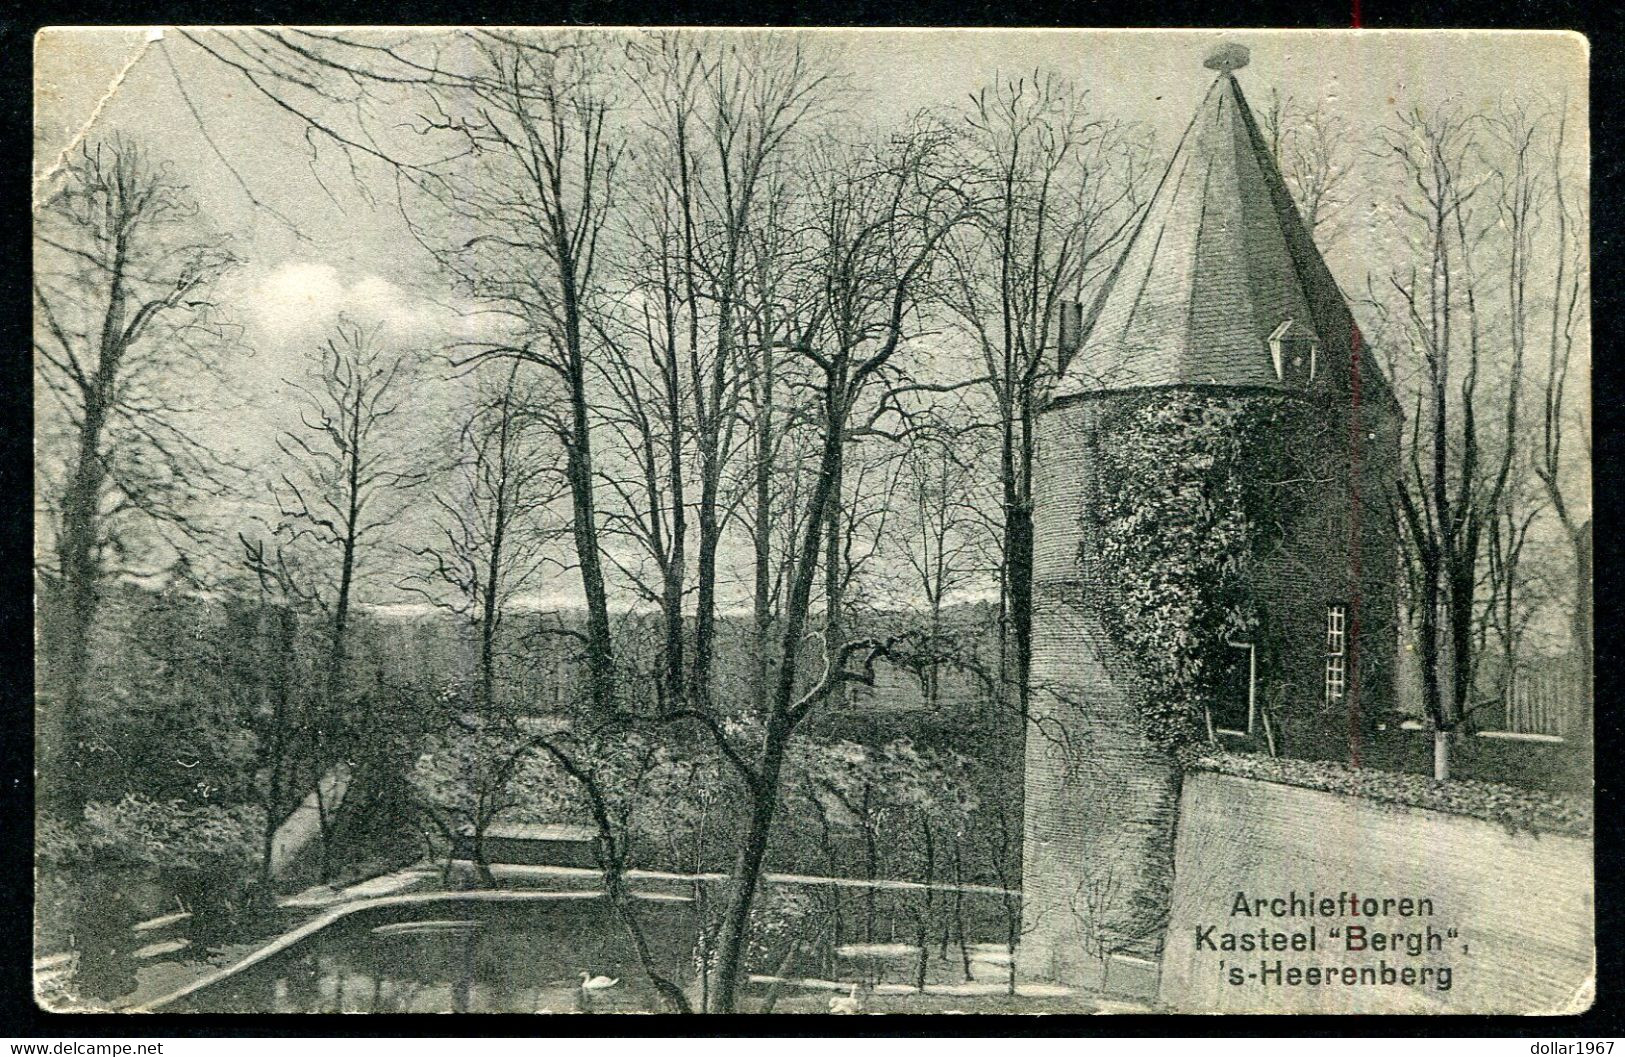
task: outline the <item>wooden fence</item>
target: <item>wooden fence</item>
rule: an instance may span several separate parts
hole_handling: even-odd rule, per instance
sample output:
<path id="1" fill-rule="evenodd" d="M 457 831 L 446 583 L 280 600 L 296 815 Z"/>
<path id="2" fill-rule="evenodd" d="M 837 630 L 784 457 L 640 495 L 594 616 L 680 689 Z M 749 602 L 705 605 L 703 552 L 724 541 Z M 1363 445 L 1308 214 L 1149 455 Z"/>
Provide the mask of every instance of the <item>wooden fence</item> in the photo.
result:
<path id="1" fill-rule="evenodd" d="M 1544 669 L 1522 669 L 1514 673 L 1506 692 L 1503 730 L 1514 733 L 1566 737 L 1577 735 L 1584 721 L 1585 711 L 1582 688 L 1576 672 L 1556 667 Z"/>

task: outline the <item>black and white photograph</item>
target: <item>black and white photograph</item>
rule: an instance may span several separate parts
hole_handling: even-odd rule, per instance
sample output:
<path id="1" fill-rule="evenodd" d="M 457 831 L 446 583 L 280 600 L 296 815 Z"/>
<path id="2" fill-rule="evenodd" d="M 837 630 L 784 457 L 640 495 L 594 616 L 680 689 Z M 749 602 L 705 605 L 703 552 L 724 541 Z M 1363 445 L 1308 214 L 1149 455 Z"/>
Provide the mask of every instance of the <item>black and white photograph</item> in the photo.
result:
<path id="1" fill-rule="evenodd" d="M 32 299 L 34 683 L 33 1003 L 60 1013 L 1583 1014 L 1595 1002 L 1589 42 L 1563 31 L 334 27 L 45 28 L 34 39 Z"/>

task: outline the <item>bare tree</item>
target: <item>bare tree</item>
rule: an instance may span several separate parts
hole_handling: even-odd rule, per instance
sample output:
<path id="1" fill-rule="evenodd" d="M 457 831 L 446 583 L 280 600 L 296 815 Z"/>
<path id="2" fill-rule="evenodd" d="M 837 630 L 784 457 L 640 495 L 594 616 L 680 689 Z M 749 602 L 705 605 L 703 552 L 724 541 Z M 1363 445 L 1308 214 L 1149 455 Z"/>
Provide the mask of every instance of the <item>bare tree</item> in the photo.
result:
<path id="1" fill-rule="evenodd" d="M 551 435 L 542 425 L 535 410 L 546 398 L 534 387 L 526 387 L 518 361 L 499 365 L 499 375 L 486 374 L 479 379 L 475 404 L 459 427 L 457 456 L 445 487 L 435 494 L 435 541 L 415 550 L 426 567 L 407 579 L 402 585 L 471 624 L 478 637 L 477 701 L 482 709 L 490 710 L 496 706 L 497 665 L 504 614 L 515 597 L 533 583 L 547 559 L 546 551 L 556 534 L 541 521 L 560 493 L 560 475 L 550 447 Z"/>
<path id="2" fill-rule="evenodd" d="M 794 731 L 837 685 L 854 680 L 873 683 L 873 663 L 884 647 L 869 640 L 832 641 L 825 632 L 823 673 L 808 685 L 800 677 L 799 667 L 828 516 L 860 400 L 886 382 L 887 371 L 910 332 L 945 236 L 969 215 L 973 203 L 946 158 L 951 139 L 944 129 L 918 122 L 881 145 L 839 159 L 831 147 L 821 148 L 831 162 L 813 176 L 806 204 L 809 221 L 808 288 L 817 292 L 794 331 L 793 350 L 817 367 L 819 470 L 807 496 L 785 601 L 775 685 L 765 715 L 759 715 L 761 742 L 749 760 L 730 755 L 748 792 L 749 814 L 733 872 L 733 886 L 720 935 L 714 1011 L 732 1013 L 743 977 L 746 934 L 780 793 L 781 772 Z M 867 657 L 860 671 L 847 664 L 857 654 Z"/>
<path id="3" fill-rule="evenodd" d="M 641 598 L 660 607 L 662 626 L 657 694 L 659 711 L 681 705 L 687 697 L 685 602 L 688 585 L 689 504 L 687 482 L 689 438 L 683 407 L 692 382 L 683 364 L 684 333 L 697 327 L 697 318 L 687 309 L 679 277 L 683 228 L 676 216 L 671 185 L 658 171 L 636 181 L 645 191 L 632 202 L 628 234 L 632 272 L 620 313 L 597 324 L 606 351 L 599 364 L 608 393 L 598 412 L 606 430 L 618 440 L 619 458 L 613 453 L 600 475 L 620 503 L 606 512 L 606 531 L 632 539 L 639 554 L 654 564 L 656 583 L 640 567 L 608 557 Z"/>
<path id="4" fill-rule="evenodd" d="M 960 228 L 953 243 L 955 289 L 952 304 L 979 353 L 998 422 L 1002 527 L 1000 566 L 1001 633 L 1009 638 L 1007 686 L 1012 705 L 1025 714 L 1027 675 L 1031 657 L 1032 559 L 1032 487 L 1037 417 L 1055 366 L 1045 356 L 1056 347 L 1056 326 L 1063 304 L 1078 304 L 1100 279 L 1138 212 L 1148 154 L 1134 132 L 1090 114 L 1083 96 L 1058 77 L 1037 76 L 1004 81 L 975 95 L 963 115 L 965 144 L 974 178 L 986 189 L 974 223 Z"/>
<path id="5" fill-rule="evenodd" d="M 394 525 L 409 492 L 428 480 L 415 453 L 402 442 L 400 418 L 413 369 L 410 356 L 386 345 L 379 332 L 342 319 L 314 352 L 310 378 L 288 380 L 289 387 L 299 396 L 298 425 L 279 436 L 277 445 L 288 462 L 272 486 L 278 509 L 277 532 L 296 555 L 288 581 L 326 614 L 330 621 L 325 686 L 332 705 L 345 693 L 344 669 L 348 656 L 349 635 L 359 587 L 367 574 L 366 560 L 378 550 L 380 533 Z"/>
<path id="6" fill-rule="evenodd" d="M 749 242 L 747 339 L 740 347 L 745 384 L 740 413 L 748 424 L 750 458 L 737 491 L 752 548 L 752 628 L 751 705 L 757 713 L 767 712 L 773 662 L 772 629 L 782 610 L 796 542 L 802 534 L 803 496 L 810 485 L 815 456 L 811 448 L 814 384 L 808 370 L 817 368 L 803 357 L 787 354 L 798 320 L 809 315 L 811 291 L 799 280 L 799 240 L 792 223 L 797 205 L 795 177 L 789 164 L 774 172 L 762 196 L 762 217 Z"/>
<path id="7" fill-rule="evenodd" d="M 428 817 L 447 842 L 447 873 L 465 840 L 479 884 L 491 889 L 499 886 L 487 853 L 487 832 L 500 816 L 521 809 L 543 813 L 563 810 L 565 793 L 554 775 L 547 773 L 512 712 L 495 710 L 453 687 L 436 696 L 431 713 L 432 726 L 410 775 L 419 811 Z"/>
<path id="8" fill-rule="evenodd" d="M 615 667 L 601 539 L 591 391 L 595 314 L 602 311 L 602 253 L 625 147 L 619 130 L 610 127 L 614 102 L 600 47 L 581 38 L 547 49 L 504 33 L 475 32 L 456 36 L 461 74 L 424 76 L 420 62 L 391 51 L 385 65 L 351 66 L 354 50 L 337 37 L 320 52 L 327 76 L 339 72 L 388 86 L 393 71 L 409 73 L 425 94 L 416 130 L 460 147 L 450 158 L 424 167 L 395 159 L 396 170 L 418 195 L 407 215 L 420 240 L 476 301 L 506 326 L 502 336 L 468 341 L 459 348 L 457 363 L 509 358 L 540 367 L 562 387 L 563 407 L 544 417 L 563 448 L 572 509 L 571 532 L 586 605 L 585 652 L 588 696 L 602 713 L 614 710 Z"/>
<path id="9" fill-rule="evenodd" d="M 1354 190 L 1349 178 L 1354 171 L 1356 144 L 1347 122 L 1317 98 L 1313 105 L 1302 104 L 1290 96 L 1284 98 L 1272 90 L 1269 104 L 1258 112 L 1258 121 L 1274 162 L 1317 246 L 1324 252 L 1339 242 L 1345 233 L 1343 214 L 1352 201 Z"/>
<path id="10" fill-rule="evenodd" d="M 307 701 L 297 690 L 300 684 L 297 600 L 284 573 L 285 566 L 267 559 L 264 540 L 251 541 L 242 535 L 243 561 L 255 581 L 255 707 L 252 722 L 263 776 L 257 785 L 263 820 L 260 854 L 261 898 L 271 899 L 276 831 L 291 809 L 290 795 L 298 786 L 300 727 Z"/>
<path id="11" fill-rule="evenodd" d="M 1576 449 L 1590 451 L 1588 405 L 1573 396 L 1570 379 L 1576 342 L 1583 337 L 1589 278 L 1587 267 L 1586 210 L 1583 195 L 1575 193 L 1567 150 L 1567 113 L 1559 112 L 1540 163 L 1549 169 L 1554 211 L 1547 252 L 1553 259 L 1548 329 L 1541 389 L 1540 443 L 1535 453 L 1535 471 L 1571 549 L 1573 602 L 1570 629 L 1573 649 L 1579 662 L 1582 697 L 1589 703 L 1592 689 L 1591 564 L 1591 520 L 1585 514 L 1585 493 L 1568 463 Z"/>
<path id="12" fill-rule="evenodd" d="M 269 555 L 262 543 L 250 549 L 250 571 L 275 577 L 304 606 L 321 612 L 327 625 L 320 681 L 322 701 L 309 720 L 310 753 L 320 767 L 329 763 L 336 745 L 369 728 L 366 718 L 346 715 L 351 703 L 349 669 L 352 623 L 361 588 L 378 571 L 372 564 L 402 512 L 408 494 L 428 479 L 417 454 L 401 441 L 401 416 L 412 370 L 411 356 L 389 348 L 378 333 L 342 319 L 313 353 L 310 376 L 287 383 L 299 398 L 298 425 L 277 438 L 286 464 L 272 485 L 278 516 L 272 532 L 277 544 Z M 323 842 L 323 880 L 332 873 L 331 823 L 319 780 L 316 785 Z"/>
<path id="13" fill-rule="evenodd" d="M 1458 287 L 1465 285 L 1460 258 L 1473 248 L 1462 238 L 1468 205 L 1481 189 L 1466 170 L 1479 159 L 1476 132 L 1470 120 L 1453 110 L 1431 114 L 1410 110 L 1387 131 L 1384 146 L 1415 193 L 1415 200 L 1400 198 L 1397 205 L 1413 227 L 1412 249 L 1419 264 L 1387 280 L 1399 297 L 1403 314 L 1400 324 L 1406 345 L 1422 360 L 1424 375 L 1411 410 L 1407 466 L 1397 492 L 1408 551 L 1419 566 L 1417 607 L 1425 710 L 1435 729 L 1435 777 L 1448 778 L 1450 735 L 1462 719 L 1468 686 L 1465 666 L 1469 657 L 1478 523 L 1469 524 L 1463 514 L 1472 480 L 1453 479 L 1450 454 L 1454 426 L 1475 458 L 1466 473 L 1476 474 L 1476 421 L 1470 401 L 1464 401 L 1453 421 L 1449 410 L 1457 397 L 1451 377 L 1462 317 L 1470 312 Z M 1471 354 L 1476 360 L 1477 316 L 1469 319 L 1473 334 Z"/>
<path id="14" fill-rule="evenodd" d="M 55 713 L 67 742 L 83 736 L 84 683 L 91 660 L 90 641 L 107 578 L 169 569 L 185 574 L 196 538 L 199 499 L 224 492 L 220 460 L 194 431 L 198 380 L 214 371 L 234 340 L 209 299 L 214 282 L 235 262 L 223 239 L 209 230 L 184 184 L 134 142 L 116 140 L 86 145 L 67 162 L 49 196 L 36 209 L 34 298 L 36 379 L 48 403 L 40 409 L 41 431 L 50 439 L 39 460 L 42 541 L 50 540 L 63 622 L 52 653 L 59 703 Z"/>
<path id="15" fill-rule="evenodd" d="M 1528 316 L 1529 241 L 1542 193 L 1531 175 L 1532 128 L 1520 117 L 1498 125 L 1503 156 L 1489 161 L 1496 128 L 1449 105 L 1431 112 L 1405 111 L 1383 134 L 1383 152 L 1404 179 L 1408 192 L 1396 199 L 1402 233 L 1417 263 L 1387 276 L 1393 307 L 1386 316 L 1395 343 L 1416 356 L 1404 465 L 1397 492 L 1403 552 L 1411 563 L 1425 709 L 1435 731 L 1435 777 L 1448 778 L 1452 735 L 1481 705 L 1472 696 L 1483 643 L 1485 565 L 1498 575 L 1516 555 L 1520 517 L 1515 511 L 1507 522 L 1507 503 L 1517 495 L 1513 478 L 1520 438 Z M 1501 276 L 1509 325 L 1504 357 L 1487 328 L 1496 273 Z M 1491 240 L 1497 230 L 1508 234 L 1504 248 Z M 1511 591 L 1515 583 L 1502 575 L 1501 588 Z"/>
<path id="16" fill-rule="evenodd" d="M 649 114 L 649 140 L 657 161 L 654 176 L 661 186 L 657 229 L 668 234 L 660 265 L 665 289 L 670 367 L 684 376 L 684 384 L 667 388 L 682 434 L 692 439 L 698 491 L 693 499 L 697 536 L 695 579 L 696 601 L 690 691 L 702 706 L 710 692 L 715 644 L 717 553 L 733 505 L 723 493 L 730 459 L 737 449 L 746 373 L 740 349 L 746 327 L 752 231 L 763 222 L 763 195 L 771 180 L 771 169 L 791 138 L 825 100 L 830 77 L 805 43 L 769 36 L 723 40 L 669 32 L 630 46 L 641 98 Z M 675 510 L 670 547 L 681 558 L 683 521 Z M 672 493 L 683 497 L 674 473 Z"/>
<path id="17" fill-rule="evenodd" d="M 1476 646 L 1482 654 L 1492 633 L 1499 653 L 1494 701 L 1505 701 L 1510 693 L 1525 633 L 1534 615 L 1538 586 L 1529 578 L 1525 558 L 1531 530 L 1550 499 L 1537 480 L 1524 476 L 1526 449 L 1534 450 L 1525 419 L 1521 416 L 1525 366 L 1532 335 L 1534 308 L 1530 301 L 1533 274 L 1541 253 L 1539 242 L 1552 201 L 1551 175 L 1541 165 L 1542 120 L 1514 101 L 1485 125 L 1500 160 L 1492 179 L 1496 216 L 1505 244 L 1496 264 L 1504 287 L 1509 375 L 1498 388 L 1504 400 L 1499 417 L 1501 455 L 1492 497 L 1497 505 L 1486 520 L 1485 630 Z"/>
<path id="18" fill-rule="evenodd" d="M 918 675 L 927 706 L 935 709 L 940 702 L 943 655 L 961 646 L 944 639 L 943 610 L 952 595 L 975 585 L 993 570 L 989 564 L 989 524 L 981 511 L 998 498 L 987 491 L 996 479 L 991 448 L 996 435 L 990 423 L 971 420 L 970 415 L 947 413 L 921 428 L 900 453 L 901 487 L 887 499 L 896 512 L 896 529 L 890 533 L 892 556 L 907 573 L 904 597 L 923 597 L 926 607 L 925 644 L 919 652 Z"/>

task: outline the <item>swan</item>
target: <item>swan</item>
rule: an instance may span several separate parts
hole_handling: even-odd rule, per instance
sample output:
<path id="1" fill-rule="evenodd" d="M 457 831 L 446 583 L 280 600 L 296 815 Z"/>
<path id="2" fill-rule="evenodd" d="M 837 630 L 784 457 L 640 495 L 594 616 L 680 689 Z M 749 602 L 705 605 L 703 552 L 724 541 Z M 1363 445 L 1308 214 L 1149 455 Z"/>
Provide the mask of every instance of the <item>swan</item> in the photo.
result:
<path id="1" fill-rule="evenodd" d="M 849 996 L 834 996 L 829 1001 L 829 1012 L 833 1014 L 856 1014 L 861 1012 L 861 1003 L 857 996 L 857 985 L 853 984 Z"/>
<path id="2" fill-rule="evenodd" d="M 611 988 L 619 984 L 619 978 L 612 979 L 603 975 L 592 976 L 588 971 L 580 971 L 581 982 L 579 986 L 582 991 L 596 991 Z"/>

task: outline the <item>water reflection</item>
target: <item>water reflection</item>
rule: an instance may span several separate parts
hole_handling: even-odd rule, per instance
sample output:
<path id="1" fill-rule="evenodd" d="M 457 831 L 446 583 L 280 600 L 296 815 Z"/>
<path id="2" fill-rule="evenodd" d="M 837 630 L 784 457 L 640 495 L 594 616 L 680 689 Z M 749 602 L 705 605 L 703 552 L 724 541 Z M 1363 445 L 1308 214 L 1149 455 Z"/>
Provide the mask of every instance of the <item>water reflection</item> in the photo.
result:
<path id="1" fill-rule="evenodd" d="M 166 1007 L 165 1011 L 382 1012 L 595 1012 L 650 1011 L 662 1008 L 620 920 L 604 897 L 587 894 L 506 893 L 495 899 L 448 895 L 404 904 L 362 907 L 267 960 Z M 848 980 L 870 989 L 882 984 L 912 987 L 917 976 L 919 946 L 902 943 L 917 930 L 860 927 L 855 905 L 842 908 L 841 902 L 862 899 L 861 891 L 811 893 L 770 891 L 761 921 L 754 922 L 750 972 L 780 977 Z M 657 972 L 682 986 L 693 1006 L 703 1008 L 709 988 L 710 943 L 716 927 L 714 902 L 665 899 L 641 899 L 637 905 Z M 935 929 L 926 961 L 933 983 L 963 983 L 975 941 L 997 935 L 986 913 L 971 928 Z M 582 988 L 582 972 L 617 982 L 596 991 Z M 901 901 L 879 920 L 911 921 Z M 977 975 L 991 982 L 999 970 L 980 962 Z M 771 984 L 762 993 L 781 996 L 790 992 Z"/>
<path id="2" fill-rule="evenodd" d="M 43 998 L 48 1004 L 70 1008 L 116 1009 L 132 1002 L 144 989 L 147 996 L 175 975 L 164 972 L 164 963 L 205 963 L 228 948 L 239 948 L 270 939 L 290 927 L 289 915 L 254 905 L 240 889 L 211 885 L 195 871 L 158 871 L 109 867 L 40 870 L 37 883 L 35 957 L 50 959 L 40 977 Z"/>
<path id="3" fill-rule="evenodd" d="M 281 954 L 178 1004 L 177 1009 L 223 1011 L 338 1012 L 530 1012 L 541 1010 L 653 1008 L 656 996 L 642 984 L 637 963 L 605 899 L 584 897 L 480 904 L 472 900 L 456 907 L 464 927 L 449 927 L 444 906 L 369 909 L 355 913 Z M 693 924 L 684 905 L 649 903 L 643 911 L 657 963 L 672 977 L 681 977 Z M 583 969 L 621 979 L 616 988 L 583 999 L 578 976 Z M 404 917 L 415 910 L 442 919 L 413 926 Z"/>
<path id="4" fill-rule="evenodd" d="M 75 916 L 79 959 L 74 981 L 76 990 L 89 999 L 109 1000 L 131 993 L 137 987 L 137 975 L 131 955 L 140 942 L 130 928 L 139 920 L 138 910 L 126 894 L 118 888 L 105 885 L 94 885 L 78 890 L 75 897 L 79 900 Z"/>

